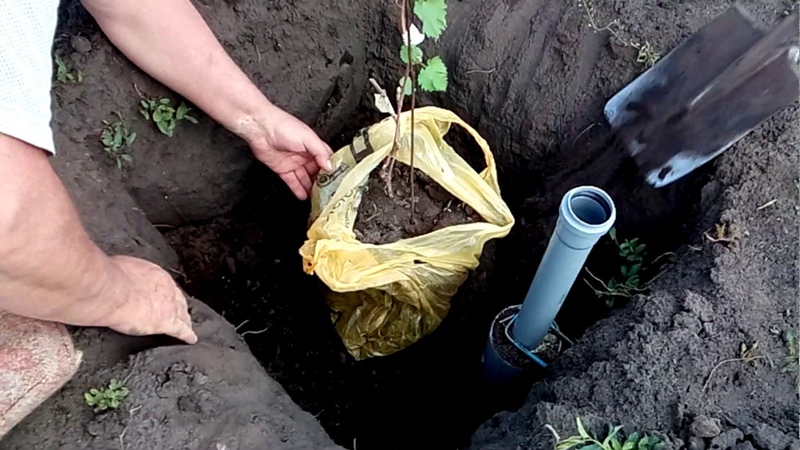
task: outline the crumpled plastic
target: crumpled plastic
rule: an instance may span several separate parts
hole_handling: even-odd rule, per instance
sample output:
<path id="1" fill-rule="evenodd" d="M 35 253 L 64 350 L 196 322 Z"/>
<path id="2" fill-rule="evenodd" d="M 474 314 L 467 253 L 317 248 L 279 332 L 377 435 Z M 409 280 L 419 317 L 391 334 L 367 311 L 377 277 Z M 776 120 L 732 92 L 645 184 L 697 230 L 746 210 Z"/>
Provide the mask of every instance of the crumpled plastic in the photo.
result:
<path id="1" fill-rule="evenodd" d="M 350 144 L 337 151 L 332 158 L 336 168 L 333 173 L 320 175 L 312 188 L 310 223 L 306 241 L 300 250 L 305 272 L 319 277 L 330 290 L 326 295 L 326 302 L 332 311 L 332 320 L 349 353 L 358 360 L 391 354 L 408 346 L 434 331 L 448 313 L 451 298 L 473 269 L 477 268 L 484 244 L 490 240 L 505 237 L 514 225 L 514 217 L 500 195 L 494 158 L 486 141 L 471 127 L 450 111 L 433 106 L 414 110 L 414 165 L 481 216 L 484 221 L 446 227 L 423 235 L 382 245 L 373 245 L 358 241 L 353 230 L 359 205 L 371 172 L 379 167 L 391 150 L 395 132 L 395 119 L 388 118 L 362 131 Z M 485 156 L 486 168 L 478 174 L 443 138 L 454 124 L 462 127 L 473 137 Z M 400 114 L 401 129 L 396 163 L 410 164 L 410 111 Z"/>

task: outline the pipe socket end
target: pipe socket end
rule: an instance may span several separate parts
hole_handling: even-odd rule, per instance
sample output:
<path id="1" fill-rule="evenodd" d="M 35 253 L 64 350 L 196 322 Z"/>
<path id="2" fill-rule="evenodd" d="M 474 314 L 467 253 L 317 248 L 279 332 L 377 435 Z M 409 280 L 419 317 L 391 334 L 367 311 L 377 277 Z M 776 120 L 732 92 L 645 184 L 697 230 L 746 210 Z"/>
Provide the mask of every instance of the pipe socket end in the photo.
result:
<path id="1" fill-rule="evenodd" d="M 615 223 L 616 215 L 616 210 L 614 202 L 606 192 L 594 186 L 579 186 L 566 193 L 562 200 L 559 212 L 559 235 L 566 244 L 574 248 L 583 249 L 591 247 L 604 235 L 608 232 Z"/>

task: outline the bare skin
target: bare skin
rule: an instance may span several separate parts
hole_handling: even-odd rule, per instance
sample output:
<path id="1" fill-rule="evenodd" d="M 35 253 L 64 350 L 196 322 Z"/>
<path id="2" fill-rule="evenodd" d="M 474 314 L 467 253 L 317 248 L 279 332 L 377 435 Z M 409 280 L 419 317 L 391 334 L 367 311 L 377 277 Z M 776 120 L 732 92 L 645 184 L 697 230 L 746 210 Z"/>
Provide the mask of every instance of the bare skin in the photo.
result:
<path id="1" fill-rule="evenodd" d="M 222 125 L 248 142 L 256 158 L 276 172 L 300 200 L 306 199 L 314 178 L 320 170 L 331 170 L 329 161 L 332 151 L 306 124 L 272 104 L 231 59 L 189 0 L 83 0 L 83 3 L 112 42 L 135 64 L 168 87 L 185 97 Z"/>
<path id="2" fill-rule="evenodd" d="M 0 132 L 0 308 L 18 315 L 75 325 L 108 327 L 123 333 L 135 335 L 168 334 L 191 344 L 196 342 L 184 294 L 167 273 L 156 265 L 138 258 L 106 255 L 90 240 L 64 187 L 50 166 L 44 151 Z M 248 143 L 256 157 L 278 174 L 300 200 L 306 200 L 314 177 L 322 170 L 330 170 L 331 149 L 304 123 L 272 104 L 228 56 L 189 0 L 84 0 L 84 4 L 114 44 L 132 61 L 155 78 L 180 94 Z"/>
<path id="3" fill-rule="evenodd" d="M 0 218 L 0 308 L 18 315 L 81 326 L 102 326 L 131 335 L 168 334 L 189 343 L 196 342 L 184 296 L 168 274 L 152 263 L 136 258 L 122 256 L 108 257 L 89 238 L 63 185 L 53 171 L 43 150 L 0 133 Z"/>

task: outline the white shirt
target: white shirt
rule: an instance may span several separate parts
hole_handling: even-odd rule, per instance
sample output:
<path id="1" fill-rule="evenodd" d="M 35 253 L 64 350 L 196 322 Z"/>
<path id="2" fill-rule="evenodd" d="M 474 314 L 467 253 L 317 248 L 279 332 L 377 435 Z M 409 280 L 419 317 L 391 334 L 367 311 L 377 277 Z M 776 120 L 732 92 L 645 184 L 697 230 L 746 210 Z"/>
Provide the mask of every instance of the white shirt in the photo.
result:
<path id="1" fill-rule="evenodd" d="M 50 124 L 52 115 L 50 91 L 52 83 L 53 66 L 52 49 L 57 19 L 59 0 L 0 0 L 0 83 L 0 132 L 50 152 L 55 153 L 52 130 Z"/>

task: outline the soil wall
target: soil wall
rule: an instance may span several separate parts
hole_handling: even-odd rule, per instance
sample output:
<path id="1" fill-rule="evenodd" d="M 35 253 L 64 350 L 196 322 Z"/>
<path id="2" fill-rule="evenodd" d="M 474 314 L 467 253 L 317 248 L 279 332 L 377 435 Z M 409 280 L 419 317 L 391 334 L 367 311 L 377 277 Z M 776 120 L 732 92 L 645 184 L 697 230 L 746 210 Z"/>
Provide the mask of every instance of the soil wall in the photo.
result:
<path id="1" fill-rule="evenodd" d="M 140 115 L 140 94 L 150 97 L 167 96 L 175 106 L 182 100 L 134 66 L 101 35 L 90 17 L 72 0 L 65 0 L 62 5 L 57 50 L 71 71 L 81 71 L 84 82 L 55 90 L 55 130 L 62 138 L 62 147 L 79 146 L 109 168 L 114 164 L 112 159 L 103 157 L 102 147 L 97 138 L 102 128 L 102 120 L 114 118 L 113 114 L 119 113 L 138 136 L 132 151 L 134 162 L 122 171 L 109 171 L 109 177 L 128 188 L 152 223 L 173 226 L 211 218 L 228 211 L 241 199 L 246 189 L 247 171 L 254 160 L 246 143 L 200 113 L 198 126 L 181 121 L 172 138 L 166 137 Z M 351 2 L 279 1 L 274 2 L 206 0 L 196 2 L 198 9 L 231 56 L 275 104 L 296 115 L 310 125 L 324 138 L 331 139 L 354 112 L 367 81 L 364 66 L 366 40 L 360 18 L 364 12 Z"/>
<path id="2" fill-rule="evenodd" d="M 484 424 L 471 439 L 473 449 L 552 448 L 545 423 L 568 435 L 578 414 L 594 429 L 610 421 L 634 429 L 661 433 L 679 448 L 797 448 L 796 374 L 780 372 L 788 352 L 780 334 L 796 325 L 797 135 L 796 112 L 780 114 L 712 164 L 665 190 L 646 189 L 615 148 L 601 114 L 603 103 L 641 71 L 634 50 L 588 28 L 585 10 L 576 2 L 463 0 L 448 2 L 450 27 L 436 46 L 452 72 L 448 95 L 423 97 L 422 102 L 452 108 L 488 139 L 499 163 L 501 187 L 520 224 L 509 237 L 487 248 L 480 269 L 459 292 L 449 319 L 423 344 L 389 358 L 357 365 L 346 358 L 313 283 L 301 272 L 297 254 L 307 213 L 264 168 L 255 167 L 243 143 L 203 117 L 199 125 L 181 124 L 173 139 L 165 138 L 139 115 L 135 84 L 148 95 L 173 95 L 142 74 L 113 49 L 72 2 L 65 2 L 57 47 L 70 67 L 84 72 L 84 83 L 57 85 L 53 94 L 58 154 L 52 163 L 72 194 L 93 237 L 109 252 L 139 255 L 190 275 L 179 279 L 204 296 L 225 318 L 194 302 L 193 315 L 205 343 L 192 349 L 160 339 L 126 338 L 104 330 L 75 330 L 75 340 L 88 357 L 78 376 L 0 443 L 0 448 L 281 448 L 304 449 L 334 447 L 314 417 L 340 445 L 368 448 L 450 448 L 467 446 L 468 436 L 485 418 L 472 409 L 488 395 L 475 389 L 474 373 L 492 315 L 523 295 L 547 242 L 561 194 L 576 184 L 591 183 L 609 190 L 618 205 L 620 232 L 641 237 L 656 250 L 680 247 L 675 264 L 654 286 L 652 295 L 616 311 L 593 327 L 558 362 L 546 382 L 536 385 L 520 411 L 499 414 Z M 393 3 L 282 1 L 271 2 L 207 0 L 196 4 L 234 57 L 275 102 L 304 119 L 334 143 L 348 141 L 350 130 L 372 123 L 366 78 L 397 79 Z M 624 39 L 645 40 L 664 53 L 732 2 L 655 2 L 614 0 L 596 4 L 596 21 L 601 25 L 617 18 L 626 28 Z M 118 110 L 140 135 L 132 167 L 118 170 L 97 141 L 101 121 Z M 127 377 L 133 392 L 124 410 L 96 417 L 82 401 L 82 393 L 113 376 Z M 597 299 L 582 297 L 567 307 L 577 336 L 606 309 Z M 779 0 L 741 1 L 763 26 L 780 18 L 792 3 Z M 738 226 L 737 245 L 728 247 L 702 237 L 717 221 Z M 182 262 L 151 222 L 171 226 L 193 223 L 168 236 L 180 246 Z M 757 343 L 761 360 L 720 362 L 738 357 L 741 343 Z M 247 335 L 248 350 L 232 325 L 248 320 L 247 330 L 268 330 Z M 191 284 L 191 273 L 204 273 L 217 282 Z M 247 191 L 251 197 L 243 211 L 228 213 Z M 210 224 L 194 223 L 215 216 Z"/>

